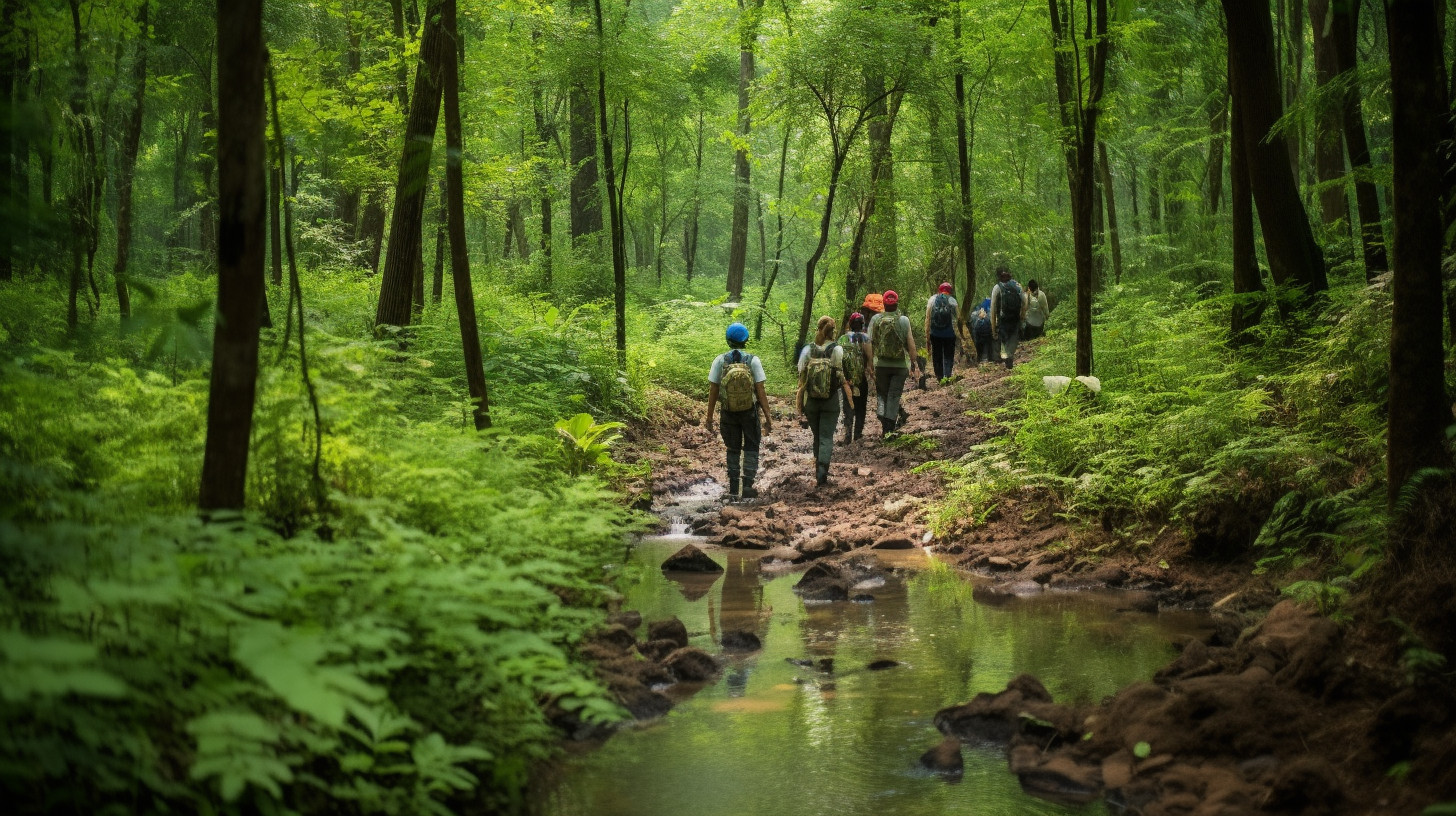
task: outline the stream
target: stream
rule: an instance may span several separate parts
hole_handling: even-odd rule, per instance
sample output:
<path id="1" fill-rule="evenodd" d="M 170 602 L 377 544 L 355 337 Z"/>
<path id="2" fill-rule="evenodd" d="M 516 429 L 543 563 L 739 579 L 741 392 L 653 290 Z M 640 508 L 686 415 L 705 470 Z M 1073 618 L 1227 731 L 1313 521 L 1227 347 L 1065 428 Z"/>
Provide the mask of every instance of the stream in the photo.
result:
<path id="1" fill-rule="evenodd" d="M 728 656 L 718 681 L 693 689 L 676 689 L 679 704 L 662 719 L 622 730 L 603 744 L 575 746 L 562 763 L 535 811 L 551 816 L 736 816 L 837 816 L 1102 813 L 1103 805 L 1067 806 L 1023 794 L 999 746 L 964 746 L 964 776 L 953 782 L 917 767 L 919 755 L 941 740 L 931 721 L 938 709 L 1002 688 L 1018 673 L 1035 674 L 1059 701 L 1096 701 L 1130 683 L 1145 680 L 1176 654 L 1173 640 L 1207 631 L 1203 615 L 1129 612 L 1130 592 L 1052 592 L 990 605 L 972 599 L 976 579 L 941 565 L 921 550 L 877 551 L 887 576 L 856 588 L 874 601 L 805 603 L 792 590 L 802 571 L 761 568 L 761 552 L 708 548 L 669 515 L 670 533 L 644 539 L 632 549 L 622 609 L 638 609 L 647 622 L 677 615 L 685 624 L 693 645 L 717 655 L 722 631 L 751 630 L 764 641 L 761 652 Z M 679 582 L 656 567 L 686 543 L 696 543 L 727 569 L 723 574 Z M 870 662 L 896 660 L 896 667 L 870 671 Z"/>

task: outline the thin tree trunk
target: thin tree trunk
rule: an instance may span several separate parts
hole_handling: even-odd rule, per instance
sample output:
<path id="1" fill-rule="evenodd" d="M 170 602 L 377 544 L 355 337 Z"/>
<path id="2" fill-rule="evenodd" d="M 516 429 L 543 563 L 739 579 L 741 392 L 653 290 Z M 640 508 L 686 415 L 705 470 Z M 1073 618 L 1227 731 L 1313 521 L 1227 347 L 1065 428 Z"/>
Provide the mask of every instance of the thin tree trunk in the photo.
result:
<path id="1" fill-rule="evenodd" d="M 1210 118 L 1210 144 L 1207 171 L 1207 202 L 1209 215 L 1216 215 L 1220 207 L 1223 186 L 1225 145 L 1228 133 L 1228 114 L 1229 98 L 1226 88 L 1220 102 Z"/>
<path id="2" fill-rule="evenodd" d="M 198 234 L 198 245 L 203 259 L 216 257 L 217 245 L 217 225 L 216 198 L 214 187 L 214 174 L 216 167 L 214 152 L 215 141 L 209 145 L 209 133 L 216 134 L 218 127 L 215 99 L 213 93 L 211 56 L 209 57 L 202 79 L 204 93 L 202 106 L 199 116 L 201 150 L 194 152 L 195 168 L 202 178 L 201 191 L 201 206 L 197 211 Z"/>
<path id="3" fill-rule="evenodd" d="M 749 89 L 755 75 L 755 49 L 759 16 L 763 0 L 753 0 L 750 7 L 740 0 L 738 4 L 740 11 L 739 34 L 740 60 L 738 82 L 737 135 L 740 142 L 735 151 L 735 180 L 726 289 L 729 299 L 736 302 L 741 299 L 746 263 L 748 231 L 748 208 L 750 193 L 750 167 L 748 159 L 748 143 L 751 131 L 751 121 L 749 111 Z"/>
<path id="4" fill-rule="evenodd" d="M 1360 233 L 1367 280 L 1371 280 L 1389 269 L 1378 195 L 1375 184 L 1369 177 L 1371 160 L 1363 118 L 1360 86 L 1357 73 L 1353 73 L 1357 68 L 1356 36 L 1359 2 L 1337 2 L 1331 6 L 1331 29 L 1338 69 L 1341 74 L 1348 74 L 1341 109 L 1342 128 L 1351 169 L 1355 177 L 1356 206 L 1360 223 Z"/>
<path id="5" fill-rule="evenodd" d="M 704 113 L 699 111 L 696 128 L 695 172 L 690 220 L 685 226 L 685 237 L 683 251 L 685 264 L 686 282 L 691 283 L 696 263 L 701 205 L 700 187 L 704 141 Z"/>
<path id="6" fill-rule="evenodd" d="M 606 72 L 604 64 L 599 61 L 597 71 L 597 97 L 601 146 L 610 222 L 616 332 L 616 346 L 619 368 L 625 371 L 627 358 L 625 302 L 626 298 L 626 273 L 625 240 L 621 201 L 618 197 L 606 91 Z M 599 60 L 605 47 L 604 21 L 600 0 L 593 0 Z M 628 132 L 624 114 L 624 134 Z M 628 137 L 624 136 L 624 142 L 629 145 Z"/>
<path id="7" fill-rule="evenodd" d="M 1137 166 L 1135 162 L 1129 162 L 1129 180 L 1131 196 L 1133 223 L 1135 234 L 1141 236 L 1142 232 L 1142 227 L 1140 214 L 1139 193 Z"/>
<path id="8" fill-rule="evenodd" d="M 1341 134 L 1341 109 L 1332 102 L 1326 102 L 1317 112 L 1315 123 L 1315 176 L 1322 187 L 1319 196 L 1322 223 L 1328 228 L 1342 223 L 1346 235 L 1350 234 L 1349 206 L 1345 190 L 1339 181 L 1344 176 L 1344 152 Z M 1322 89 L 1340 72 L 1329 13 L 1331 0 L 1307 0 L 1313 35 L 1316 86 Z"/>
<path id="9" fill-rule="evenodd" d="M 1263 292 L 1264 287 L 1257 260 L 1254 229 L 1253 197 L 1245 144 L 1241 137 L 1230 140 L 1230 212 L 1232 223 L 1232 250 L 1233 290 L 1236 297 L 1231 312 L 1230 343 L 1237 348 L 1253 343 L 1255 338 L 1250 331 L 1260 321 L 1264 308 L 1264 299 L 1251 297 L 1256 293 Z M 1241 113 L 1239 100 L 1232 99 L 1231 133 L 1239 134 Z"/>
<path id="10" fill-rule="evenodd" d="M 113 272 L 119 311 L 122 321 L 131 318 L 127 273 L 132 236 L 133 208 L 133 187 L 143 121 L 147 71 L 147 39 L 149 2 L 144 2 L 138 12 L 138 21 L 141 33 L 138 38 L 132 73 L 133 91 L 132 105 L 123 134 L 118 172 L 117 237 L 116 257 Z"/>
<path id="11" fill-rule="evenodd" d="M 805 292 L 796 339 L 796 343 L 804 342 L 807 338 L 812 317 L 813 303 L 816 292 L 814 277 L 816 267 L 827 245 L 832 219 L 833 206 L 848 148 L 844 150 L 836 150 L 832 160 L 828 189 L 819 227 L 819 237 L 815 249 L 806 263 L 804 277 Z"/>
<path id="12" fill-rule="evenodd" d="M 1393 298 L 1388 400 L 1387 499 L 1393 512 L 1410 480 L 1422 469 L 1449 467 L 1444 430 L 1451 420 L 1444 388 L 1441 303 L 1431 294 L 1441 291 L 1443 175 L 1434 171 L 1444 159 L 1440 151 L 1450 129 L 1444 88 L 1438 79 L 1443 49 L 1438 36 L 1435 0 L 1403 0 L 1386 5 L 1391 68 L 1394 197 L 1392 203 L 1395 224 Z M 1412 554 L 1400 542 L 1393 556 L 1398 565 Z"/>
<path id="13" fill-rule="evenodd" d="M 419 53 L 419 60 L 396 186 L 395 201 L 375 325 L 407 326 L 410 322 L 416 277 L 422 282 L 422 222 L 431 153 L 438 120 L 441 96 L 440 71 L 446 48 L 439 22 L 441 0 L 430 0 Z"/>
<path id="14" fill-rule="evenodd" d="M 431 290 L 432 301 L 437 304 L 441 303 L 443 296 L 444 264 L 447 244 L 450 239 L 448 234 L 449 224 L 449 215 L 448 180 L 442 177 L 438 185 L 440 195 L 436 237 L 435 259 Z M 452 275 L 453 273 L 453 249 L 452 251 Z"/>
<path id="15" fill-rule="evenodd" d="M 1240 101 L 1240 136 L 1244 141 L 1254 195 L 1272 277 L 1277 285 L 1299 289 L 1296 301 L 1327 289 L 1327 280 L 1322 253 L 1313 236 L 1290 163 L 1284 135 L 1272 131 L 1282 112 L 1273 45 L 1273 35 L 1267 0 L 1222 0 L 1228 22 L 1231 93 Z"/>
<path id="16" fill-rule="evenodd" d="M 573 172 L 570 187 L 570 228 L 573 246 L 580 247 L 588 236 L 594 235 L 602 230 L 601 202 L 598 189 L 597 140 L 596 112 L 587 89 L 589 72 L 585 63 L 573 66 L 569 95 L 570 159 Z M 570 0 L 570 9 L 573 16 L 579 13 L 583 0 Z"/>
<path id="17" fill-rule="evenodd" d="M 460 327 L 469 394 L 475 404 L 473 416 L 476 429 L 480 430 L 491 427 L 489 399 L 478 332 L 464 222 L 462 161 L 463 157 L 463 140 L 459 101 L 459 41 L 456 0 L 444 0 L 443 25 L 449 51 L 443 62 L 444 107 L 447 152 L 446 169 L 446 204 L 453 285 Z"/>
<path id="18" fill-rule="evenodd" d="M 548 291 L 552 284 L 553 267 L 552 249 L 553 234 L 552 213 L 552 194 L 549 171 L 544 160 L 538 172 L 540 214 L 540 232 L 539 245 L 543 275 L 543 285 Z M 542 90 L 538 81 L 534 89 L 533 98 L 533 108 L 538 155 L 544 152 L 543 147 L 551 141 L 551 134 L 546 122 Z M 539 38 L 539 32 L 533 32 L 533 40 Z"/>
<path id="19" fill-rule="evenodd" d="M 968 135 L 964 67 L 963 59 L 957 58 L 954 78 L 956 111 L 957 145 L 957 157 L 960 211 L 958 220 L 960 245 L 965 271 L 965 286 L 960 304 L 960 320 L 963 324 L 970 313 L 979 302 L 977 280 L 971 183 L 970 179 L 973 156 Z M 962 33 L 962 10 L 958 1 L 954 13 L 953 32 L 959 55 L 959 50 Z"/>
<path id="20" fill-rule="evenodd" d="M 26 45 L 12 41 L 18 39 L 14 19 L 19 7 L 18 0 L 5 0 L 0 7 L 0 29 L 8 33 L 11 41 L 0 57 L 0 95 L 4 101 L 3 120 L 0 120 L 0 153 L 0 206 L 10 207 L 13 199 L 12 182 L 20 173 L 22 162 L 27 158 L 14 149 L 16 127 L 19 117 L 16 112 L 20 97 L 16 54 Z M 7 229 L 0 250 L 0 280 L 13 280 L 17 247 L 12 232 L 20 219 L 15 218 Z M 15 207 L 16 213 L 29 221 L 28 207 Z"/>
<path id="21" fill-rule="evenodd" d="M 281 219 L 284 179 L 281 158 L 275 155 L 269 169 L 268 202 L 271 255 L 271 283 L 276 286 L 281 286 L 283 282 L 283 268 L 282 257 L 283 253 Z"/>
<path id="22" fill-rule="evenodd" d="M 763 317 L 769 301 L 773 287 L 783 262 L 784 226 L 783 209 L 782 205 L 785 183 L 788 148 L 791 131 L 786 124 L 782 143 L 777 187 L 776 208 L 777 227 L 774 259 L 763 291 L 755 324 L 754 337 L 755 341 L 761 340 Z"/>
<path id="23" fill-rule="evenodd" d="M 265 189 L 262 0 L 217 0 L 219 98 L 224 101 L 218 116 L 219 210 L 221 224 L 218 260 L 218 319 L 216 323 L 199 502 L 202 510 L 241 509 L 244 505 L 249 442 L 256 388 L 260 313 L 264 295 Z"/>
<path id="24" fill-rule="evenodd" d="M 1100 142 L 1099 146 L 1103 193 L 1106 207 L 1106 217 L 1114 271 L 1114 281 L 1120 285 L 1123 270 L 1122 252 L 1117 218 L 1115 189 L 1111 172 L 1107 148 L 1105 142 Z"/>

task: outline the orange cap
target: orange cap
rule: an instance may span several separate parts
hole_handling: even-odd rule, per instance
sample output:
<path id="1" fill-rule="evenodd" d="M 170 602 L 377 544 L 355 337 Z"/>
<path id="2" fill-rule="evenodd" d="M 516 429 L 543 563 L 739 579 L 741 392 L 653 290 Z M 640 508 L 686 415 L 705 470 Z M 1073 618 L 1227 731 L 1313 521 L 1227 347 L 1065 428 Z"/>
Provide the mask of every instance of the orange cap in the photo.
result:
<path id="1" fill-rule="evenodd" d="M 879 313 L 884 311 L 883 298 L 881 294 L 877 293 L 872 293 L 867 295 L 863 303 L 862 308 L 872 312 Z"/>

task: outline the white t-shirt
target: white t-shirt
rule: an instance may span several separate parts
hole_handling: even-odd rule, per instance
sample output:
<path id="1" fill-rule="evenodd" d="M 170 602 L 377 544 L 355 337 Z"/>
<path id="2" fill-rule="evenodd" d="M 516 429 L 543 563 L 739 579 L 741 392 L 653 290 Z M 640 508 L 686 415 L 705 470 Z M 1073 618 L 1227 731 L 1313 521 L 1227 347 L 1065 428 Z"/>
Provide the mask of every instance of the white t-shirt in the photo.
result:
<path id="1" fill-rule="evenodd" d="M 1034 293 L 1027 290 L 1024 294 L 1026 305 L 1024 317 L 1027 324 L 1034 327 L 1043 326 L 1048 314 L 1048 303 L 1046 293 L 1040 289 Z"/>
<path id="2" fill-rule="evenodd" d="M 732 355 L 737 351 L 741 354 L 743 360 L 748 363 L 754 382 L 759 383 L 765 382 L 766 378 L 758 357 L 741 350 L 730 350 L 718 356 L 711 365 L 708 380 L 711 384 L 719 384 L 725 367 L 732 361 Z"/>
<path id="3" fill-rule="evenodd" d="M 828 345 L 830 350 L 829 358 L 834 366 L 841 372 L 842 378 L 844 368 L 843 347 L 836 342 L 832 342 Z M 809 357 L 810 349 L 813 343 L 804 345 L 797 364 L 797 370 L 800 375 L 804 373 Z"/>

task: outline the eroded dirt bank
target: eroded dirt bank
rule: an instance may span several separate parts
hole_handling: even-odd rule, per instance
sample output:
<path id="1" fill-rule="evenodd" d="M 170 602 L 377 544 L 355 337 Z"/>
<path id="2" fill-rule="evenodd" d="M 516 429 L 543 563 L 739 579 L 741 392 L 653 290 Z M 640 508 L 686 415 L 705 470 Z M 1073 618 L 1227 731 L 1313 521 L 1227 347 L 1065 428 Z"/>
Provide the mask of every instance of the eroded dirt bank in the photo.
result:
<path id="1" fill-rule="evenodd" d="M 1005 745 L 1011 770 L 1034 793 L 1080 800 L 1102 797 L 1134 814 L 1210 814 L 1258 813 L 1405 814 L 1456 798 L 1456 700 L 1446 674 L 1402 671 L 1395 637 L 1375 624 L 1353 630 L 1279 600 L 1277 590 L 1245 562 L 1210 564 L 1194 559 L 1188 541 L 1168 529 L 1143 548 L 1118 547 L 1112 533 L 1096 525 L 1075 528 L 1060 518 L 1050 496 L 1029 488 L 1001 497 L 994 511 L 981 521 L 931 526 L 930 514 L 946 489 L 937 470 L 915 468 L 931 460 L 955 460 L 1002 430 L 983 413 L 1015 394 L 1002 368 L 972 369 L 953 385 L 906 392 L 910 419 L 899 442 L 887 445 L 874 435 L 836 450 L 828 488 L 814 489 L 810 438 L 785 400 L 775 404 L 775 433 L 764 440 L 758 500 L 687 508 L 677 514 L 712 545 L 761 551 L 767 565 L 812 564 L 829 575 L 862 550 L 924 546 L 951 563 L 992 579 L 975 593 L 978 601 L 1000 604 L 1028 594 L 1106 586 L 1146 590 L 1136 596 L 1142 608 L 1208 608 L 1218 624 L 1208 639 L 1182 644 L 1182 655 L 1154 676 L 1093 707 L 1060 706 L 1033 677 L 1016 678 L 1005 691 L 943 710 L 935 722 L 948 741 L 926 755 L 929 763 L 959 757 L 960 742 Z M 704 404 L 685 395 L 664 395 L 651 425 L 637 429 L 627 457 L 651 460 L 655 480 L 641 489 L 664 511 L 673 514 L 672 497 L 705 480 L 724 482 L 722 443 L 701 426 Z"/>

